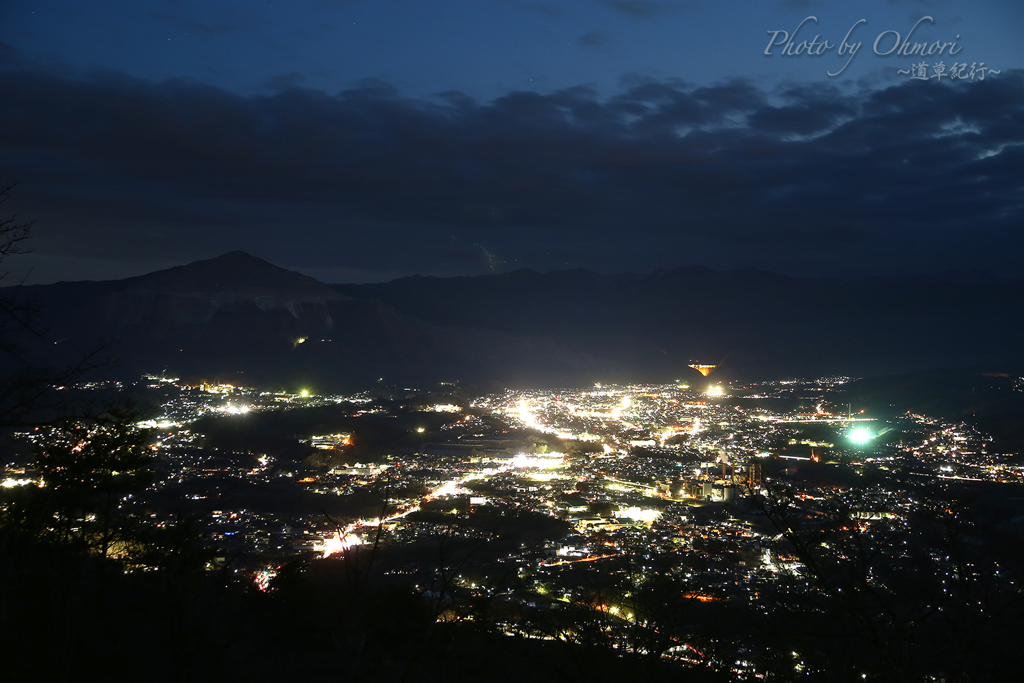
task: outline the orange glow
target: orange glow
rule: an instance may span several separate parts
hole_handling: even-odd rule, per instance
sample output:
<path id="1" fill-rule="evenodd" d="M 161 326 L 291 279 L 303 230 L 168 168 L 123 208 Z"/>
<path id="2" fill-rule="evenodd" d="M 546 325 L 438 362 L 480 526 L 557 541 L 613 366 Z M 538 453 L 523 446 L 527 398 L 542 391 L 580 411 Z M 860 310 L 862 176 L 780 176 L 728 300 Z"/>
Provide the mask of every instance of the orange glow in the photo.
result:
<path id="1" fill-rule="evenodd" d="M 617 556 L 613 554 L 607 554 L 609 555 L 594 556 L 576 559 L 574 560 L 561 560 L 551 563 L 541 563 L 542 565 L 547 567 L 564 565 L 565 564 L 570 564 L 582 562 L 588 562 L 615 557 Z"/>

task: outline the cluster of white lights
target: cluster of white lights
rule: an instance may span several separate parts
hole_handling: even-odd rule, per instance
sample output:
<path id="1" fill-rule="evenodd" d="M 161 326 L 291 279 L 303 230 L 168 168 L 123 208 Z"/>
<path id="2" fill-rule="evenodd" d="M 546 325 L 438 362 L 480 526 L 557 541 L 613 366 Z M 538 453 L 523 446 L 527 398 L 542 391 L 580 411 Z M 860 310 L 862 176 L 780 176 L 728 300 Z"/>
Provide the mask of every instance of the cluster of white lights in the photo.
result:
<path id="1" fill-rule="evenodd" d="M 167 419 L 155 420 L 150 420 L 139 421 L 136 425 L 141 428 L 148 429 L 158 428 L 163 429 L 180 426 L 181 425 L 178 423 Z"/>
<path id="2" fill-rule="evenodd" d="M 865 428 L 858 428 L 849 432 L 848 437 L 854 444 L 864 444 L 870 441 L 874 437 L 869 430 Z"/>
<path id="3" fill-rule="evenodd" d="M 513 469 L 554 469 L 564 466 L 564 455 L 561 453 L 553 453 L 542 455 L 532 455 L 524 453 L 519 453 L 510 462 Z"/>
<path id="4" fill-rule="evenodd" d="M 661 515 L 661 511 L 636 507 L 631 507 L 618 510 L 616 514 L 619 517 L 630 519 L 648 524 L 652 523 Z"/>

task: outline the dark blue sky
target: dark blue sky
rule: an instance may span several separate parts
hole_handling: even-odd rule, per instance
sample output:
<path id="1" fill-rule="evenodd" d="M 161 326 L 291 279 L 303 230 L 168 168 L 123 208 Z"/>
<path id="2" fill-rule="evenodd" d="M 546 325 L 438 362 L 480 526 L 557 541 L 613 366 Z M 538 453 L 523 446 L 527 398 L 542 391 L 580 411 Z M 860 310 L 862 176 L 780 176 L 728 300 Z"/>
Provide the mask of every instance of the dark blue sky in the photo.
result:
<path id="1" fill-rule="evenodd" d="M 137 1 L 95 3 L 30 1 L 0 3 L 0 180 L 20 182 L 3 210 L 38 219 L 33 253 L 9 264 L 17 272 L 32 267 L 29 282 L 123 277 L 239 249 L 328 281 L 379 280 L 406 274 L 473 274 L 526 267 L 645 271 L 688 264 L 848 276 L 957 269 L 1017 275 L 1024 255 L 1024 40 L 1024 9 L 1002 2 L 660 2 L 651 0 L 323 1 L 297 3 Z M 955 43 L 956 55 L 897 56 L 896 33 L 916 44 Z M 958 78 L 918 80 L 897 72 L 923 62 L 932 76 L 937 65 L 967 64 Z M 802 23 L 791 49 L 815 38 L 829 43 L 818 56 L 782 54 L 785 35 Z M 857 54 L 838 55 L 839 44 L 850 29 Z"/>

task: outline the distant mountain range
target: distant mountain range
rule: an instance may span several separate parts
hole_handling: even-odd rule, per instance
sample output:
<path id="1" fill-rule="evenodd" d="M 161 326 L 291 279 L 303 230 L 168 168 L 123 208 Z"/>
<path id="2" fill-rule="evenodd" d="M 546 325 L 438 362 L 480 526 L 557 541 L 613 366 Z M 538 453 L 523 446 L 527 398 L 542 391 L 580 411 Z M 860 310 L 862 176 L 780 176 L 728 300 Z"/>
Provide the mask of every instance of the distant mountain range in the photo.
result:
<path id="1" fill-rule="evenodd" d="M 957 275 L 855 280 L 789 277 L 753 270 L 717 272 L 701 268 L 682 268 L 645 274 L 604 275 L 584 270 L 539 273 L 527 270 L 487 276 L 447 278 L 413 276 L 382 284 L 328 285 L 238 251 L 215 258 L 121 281 L 72 282 L 4 289 L 5 295 L 31 298 L 49 332 L 46 343 L 33 346 L 36 353 L 57 362 L 106 339 L 120 364 L 103 372 L 129 378 L 144 372 L 319 390 L 354 389 L 376 384 L 411 386 L 451 380 L 482 389 L 587 385 L 594 382 L 700 380 L 690 362 L 718 364 L 722 378 L 887 374 L 941 367 L 972 367 L 1014 373 L 1024 365 L 1024 281 Z"/>

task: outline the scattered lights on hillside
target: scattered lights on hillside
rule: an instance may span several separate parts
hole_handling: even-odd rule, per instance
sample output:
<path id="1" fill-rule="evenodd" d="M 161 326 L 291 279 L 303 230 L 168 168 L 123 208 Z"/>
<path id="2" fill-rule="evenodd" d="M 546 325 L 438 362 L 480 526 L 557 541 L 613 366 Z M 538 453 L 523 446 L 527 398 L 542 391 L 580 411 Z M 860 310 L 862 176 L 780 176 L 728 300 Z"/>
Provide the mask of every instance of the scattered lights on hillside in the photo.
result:
<path id="1" fill-rule="evenodd" d="M 266 567 L 256 572 L 254 577 L 254 581 L 260 591 L 267 592 L 269 589 L 271 580 L 278 574 L 276 568 Z"/>

